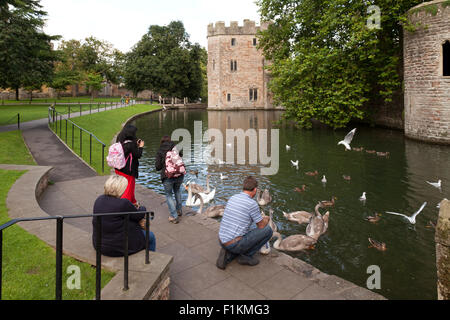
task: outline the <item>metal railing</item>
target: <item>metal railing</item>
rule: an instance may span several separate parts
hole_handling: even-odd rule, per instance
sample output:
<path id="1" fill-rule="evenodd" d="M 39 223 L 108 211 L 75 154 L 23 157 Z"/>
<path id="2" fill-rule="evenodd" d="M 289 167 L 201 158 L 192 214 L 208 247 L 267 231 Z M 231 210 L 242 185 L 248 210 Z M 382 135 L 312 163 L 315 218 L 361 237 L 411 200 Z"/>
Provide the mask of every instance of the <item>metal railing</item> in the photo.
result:
<path id="1" fill-rule="evenodd" d="M 19 131 L 20 129 L 20 113 L 14 114 L 11 118 L 6 121 L 2 123 L 0 123 L 0 126 L 8 125 L 13 124 L 17 121 L 17 126 Z"/>
<path id="2" fill-rule="evenodd" d="M 124 282 L 123 291 L 129 290 L 128 281 L 128 263 L 129 257 L 128 248 L 129 216 L 133 214 L 144 213 L 145 215 L 145 264 L 149 264 L 149 238 L 150 234 L 149 229 L 149 221 L 154 217 L 154 212 L 150 211 L 139 211 L 137 212 L 106 213 L 98 214 L 81 215 L 59 216 L 52 216 L 31 218 L 15 219 L 11 220 L 0 226 L 0 301 L 2 298 L 2 283 L 3 235 L 3 230 L 20 222 L 38 221 L 47 220 L 56 220 L 56 270 L 55 277 L 56 281 L 55 290 L 55 300 L 62 300 L 62 273 L 63 231 L 63 225 L 64 219 L 95 217 L 96 221 L 96 291 L 95 300 L 101 300 L 101 260 L 102 230 L 102 216 L 108 216 L 121 215 L 125 216 L 123 248 L 124 252 Z"/>
<path id="3" fill-rule="evenodd" d="M 80 157 L 83 158 L 83 131 L 89 135 L 89 165 L 92 165 L 92 137 L 96 140 L 101 144 L 102 148 L 102 171 L 104 174 L 105 164 L 105 149 L 106 145 L 92 133 L 85 129 L 79 126 L 67 118 L 63 118 L 63 114 L 56 111 L 54 107 L 49 107 L 48 112 L 48 120 L 49 126 L 51 125 L 56 134 L 60 136 L 61 139 L 63 139 L 62 135 L 63 119 L 65 122 L 65 132 L 64 141 L 68 146 L 68 124 L 71 123 L 72 133 L 71 139 L 72 145 L 72 150 L 76 151 L 74 147 L 75 141 L 75 126 L 79 131 L 79 143 Z M 80 116 L 81 114 L 81 108 L 80 110 Z M 57 125 L 59 120 L 59 126 Z M 59 128 L 59 134 L 57 133 Z M 70 112 L 69 115 L 70 118 Z"/>

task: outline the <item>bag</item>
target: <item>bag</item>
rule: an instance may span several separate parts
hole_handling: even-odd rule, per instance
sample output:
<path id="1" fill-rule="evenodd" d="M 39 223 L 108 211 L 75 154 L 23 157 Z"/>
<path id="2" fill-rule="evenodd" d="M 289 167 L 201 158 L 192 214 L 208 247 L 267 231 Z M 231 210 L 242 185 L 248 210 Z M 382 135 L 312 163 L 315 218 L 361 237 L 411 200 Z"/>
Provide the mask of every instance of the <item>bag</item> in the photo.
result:
<path id="1" fill-rule="evenodd" d="M 181 157 L 180 157 L 178 152 L 175 146 L 174 148 L 166 153 L 165 164 L 165 175 L 169 178 L 176 178 L 186 173 L 185 165 L 184 164 Z"/>
<path id="2" fill-rule="evenodd" d="M 131 156 L 130 167 L 130 171 L 131 169 L 132 155 L 131 151 L 127 158 L 125 158 L 123 148 L 121 143 L 119 142 L 113 144 L 109 147 L 108 156 L 106 157 L 107 163 L 109 166 L 119 170 L 125 167 L 126 163 Z M 128 140 L 123 143 L 131 142 Z"/>

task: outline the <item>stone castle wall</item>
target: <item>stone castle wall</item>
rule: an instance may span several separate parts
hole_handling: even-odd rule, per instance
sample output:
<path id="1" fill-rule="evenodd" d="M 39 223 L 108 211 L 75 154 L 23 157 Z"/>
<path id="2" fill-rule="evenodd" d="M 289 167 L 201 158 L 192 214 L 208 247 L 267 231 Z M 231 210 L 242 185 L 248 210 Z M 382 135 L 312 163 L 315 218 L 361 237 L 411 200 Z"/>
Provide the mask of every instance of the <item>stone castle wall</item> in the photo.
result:
<path id="1" fill-rule="evenodd" d="M 208 64 L 207 68 L 208 80 L 208 108 L 213 109 L 268 109 L 273 108 L 271 96 L 267 89 L 268 75 L 264 67 L 267 63 L 264 58 L 260 50 L 258 50 L 256 45 L 258 40 L 256 35 L 258 31 L 267 28 L 267 24 L 256 25 L 254 21 L 244 20 L 243 26 L 239 26 L 237 22 L 231 22 L 228 28 L 223 21 L 208 25 Z M 257 93 L 257 99 L 253 101 L 250 100 L 250 89 L 256 89 Z M 231 61 L 236 62 L 236 70 L 232 70 L 231 65 Z"/>
<path id="2" fill-rule="evenodd" d="M 439 143 L 450 144 L 450 76 L 443 77 L 443 45 L 446 41 L 450 41 L 450 3 L 446 0 L 437 0 L 430 2 L 424 3 L 413 8 L 408 12 L 410 22 L 418 26 L 414 32 L 404 29 L 404 76 L 405 92 L 404 96 L 405 135 L 410 138 Z"/>

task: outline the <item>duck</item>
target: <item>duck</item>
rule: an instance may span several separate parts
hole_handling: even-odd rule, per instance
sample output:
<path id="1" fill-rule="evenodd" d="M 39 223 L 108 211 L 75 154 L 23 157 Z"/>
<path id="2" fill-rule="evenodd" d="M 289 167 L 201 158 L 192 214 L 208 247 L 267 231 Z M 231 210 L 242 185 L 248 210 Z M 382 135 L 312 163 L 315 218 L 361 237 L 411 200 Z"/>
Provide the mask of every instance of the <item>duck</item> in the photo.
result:
<path id="1" fill-rule="evenodd" d="M 323 200 L 325 201 L 320 201 L 320 204 L 325 207 L 334 206 L 335 202 L 336 199 L 337 201 L 337 197 L 333 196 L 331 200 L 332 201 Z"/>
<path id="2" fill-rule="evenodd" d="M 314 176 L 318 175 L 318 171 L 316 170 L 313 172 L 305 172 L 305 174 L 310 176 Z"/>
<path id="3" fill-rule="evenodd" d="M 310 219 L 314 216 L 314 214 L 306 211 L 296 211 L 289 213 L 287 213 L 283 211 L 283 216 L 288 220 L 292 222 L 296 222 L 299 224 L 304 224 L 309 223 Z M 319 202 L 314 209 L 316 213 L 316 214 L 320 214 L 317 209 L 322 206 Z"/>
<path id="4" fill-rule="evenodd" d="M 388 157 L 390 154 L 390 152 L 376 152 L 376 155 L 382 157 Z"/>
<path id="5" fill-rule="evenodd" d="M 351 180 L 351 176 L 347 175 L 343 175 L 343 179 L 349 181 Z"/>
<path id="6" fill-rule="evenodd" d="M 323 183 L 327 183 L 327 180 L 325 175 L 323 175 L 323 177 L 321 181 Z"/>
<path id="7" fill-rule="evenodd" d="M 361 201 L 366 201 L 366 192 L 363 192 L 362 196 L 358 199 Z"/>
<path id="8" fill-rule="evenodd" d="M 369 216 L 365 218 L 365 220 L 370 222 L 375 223 L 379 221 L 381 216 L 381 214 L 377 213 L 376 212 L 374 216 Z"/>
<path id="9" fill-rule="evenodd" d="M 259 189 L 257 189 L 257 201 L 260 206 L 264 206 L 268 204 L 272 201 L 272 197 L 270 194 L 268 189 L 266 187 L 263 192 L 261 197 L 261 190 Z"/>
<path id="10" fill-rule="evenodd" d="M 274 232 L 272 237 L 277 239 L 273 245 L 274 248 L 281 251 L 301 251 L 307 249 L 314 249 L 314 245 L 317 241 L 309 236 L 305 235 L 298 234 L 289 236 L 283 239 L 282 238 L 280 233 Z"/>
<path id="11" fill-rule="evenodd" d="M 294 192 L 295 191 L 300 193 L 306 191 L 306 185 L 302 185 L 302 188 L 301 189 L 297 187 L 294 188 Z"/>
<path id="12" fill-rule="evenodd" d="M 376 150 L 366 150 L 366 153 L 373 154 L 377 153 L 376 152 Z"/>
<path id="13" fill-rule="evenodd" d="M 387 250 L 386 244 L 383 242 L 378 241 L 371 238 L 368 238 L 369 241 L 371 245 L 368 247 L 370 248 L 372 247 L 380 251 L 384 251 Z"/>
<path id="14" fill-rule="evenodd" d="M 362 147 L 358 147 L 360 148 L 354 147 L 353 146 L 352 150 L 359 152 L 363 151 L 365 149 Z"/>

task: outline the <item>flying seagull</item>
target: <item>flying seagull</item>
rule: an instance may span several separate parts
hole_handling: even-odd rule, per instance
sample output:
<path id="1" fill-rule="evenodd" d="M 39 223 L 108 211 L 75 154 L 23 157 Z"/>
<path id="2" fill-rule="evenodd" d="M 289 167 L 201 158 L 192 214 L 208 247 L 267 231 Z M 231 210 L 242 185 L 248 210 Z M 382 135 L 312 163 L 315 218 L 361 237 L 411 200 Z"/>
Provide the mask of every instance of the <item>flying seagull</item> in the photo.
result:
<path id="1" fill-rule="evenodd" d="M 292 165 L 296 167 L 298 169 L 299 160 L 295 161 L 295 162 L 291 160 L 290 160 Z"/>
<path id="2" fill-rule="evenodd" d="M 349 132 L 342 141 L 338 142 L 338 145 L 343 144 L 347 150 L 351 150 L 350 144 L 356 131 L 356 128 L 355 128 Z"/>
<path id="3" fill-rule="evenodd" d="M 410 217 L 403 214 L 392 212 L 385 212 L 387 213 L 395 215 L 398 215 L 403 217 L 408 220 L 411 224 L 415 224 L 416 222 L 416 217 L 423 209 L 426 206 L 427 202 L 424 202 L 418 211 L 416 212 L 411 216 Z"/>
<path id="4" fill-rule="evenodd" d="M 441 180 L 438 180 L 438 182 L 432 182 L 426 181 L 426 182 L 434 187 L 439 188 L 441 188 Z"/>

